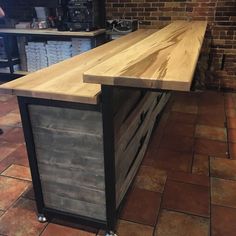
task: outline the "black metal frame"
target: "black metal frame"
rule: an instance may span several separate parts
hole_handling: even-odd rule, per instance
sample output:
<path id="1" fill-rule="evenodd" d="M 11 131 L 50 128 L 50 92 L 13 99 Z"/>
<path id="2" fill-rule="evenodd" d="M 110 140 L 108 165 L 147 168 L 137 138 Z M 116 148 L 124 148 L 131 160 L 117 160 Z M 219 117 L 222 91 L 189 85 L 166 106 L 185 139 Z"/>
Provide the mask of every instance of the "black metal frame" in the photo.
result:
<path id="1" fill-rule="evenodd" d="M 130 87 L 103 85 L 101 87 L 101 102 L 96 105 L 72 102 L 60 101 L 39 98 L 23 97 L 18 97 L 18 101 L 21 115 L 27 150 L 31 172 L 37 208 L 39 215 L 44 215 L 48 220 L 55 219 L 59 219 L 79 224 L 106 230 L 110 231 L 114 231 L 116 227 L 117 217 L 120 208 L 116 206 L 116 178 L 115 161 L 114 138 L 113 100 L 114 89 L 118 88 L 129 89 L 133 89 Z M 97 111 L 102 113 L 103 131 L 104 164 L 105 178 L 106 213 L 106 221 L 102 221 L 78 215 L 60 211 L 46 207 L 44 203 L 42 189 L 39 172 L 38 171 L 37 159 L 35 151 L 35 147 L 32 130 L 28 107 L 30 104 L 35 105 L 39 105 L 72 109 Z M 136 88 L 132 88 L 147 91 L 163 92 L 163 90 L 156 89 Z"/>
<path id="2" fill-rule="evenodd" d="M 117 213 L 116 208 L 116 184 L 115 161 L 114 138 L 113 103 L 113 89 L 106 86 L 101 86 L 102 94 L 101 103 L 102 107 L 103 125 L 104 155 L 105 171 L 106 201 L 107 211 L 106 209 L 107 219 L 107 226 L 108 230 L 114 231 L 116 224 Z"/>
<path id="3" fill-rule="evenodd" d="M 64 220 L 70 222 L 74 222 L 79 224 L 106 230 L 114 230 L 116 221 L 116 212 L 115 189 L 115 166 L 114 159 L 111 155 L 114 151 L 111 142 L 113 142 L 113 132 L 112 130 L 113 124 L 109 121 L 110 117 L 112 106 L 108 104 L 104 104 L 101 108 L 101 105 L 94 105 L 52 100 L 38 98 L 24 97 L 18 97 L 18 101 L 21 115 L 22 122 L 25 138 L 29 162 L 30 167 L 31 171 L 32 179 L 38 213 L 43 215 L 49 220 L 54 218 Z M 105 186 L 106 204 L 107 221 L 103 221 L 82 216 L 74 214 L 63 212 L 53 209 L 45 207 L 43 196 L 42 189 L 35 150 L 35 146 L 33 136 L 30 118 L 28 108 L 29 105 L 39 105 L 57 107 L 73 109 L 88 110 L 98 111 L 103 113 L 103 122 L 107 122 L 108 126 L 103 123 L 104 132 L 103 130 L 104 136 L 104 152 Z"/>

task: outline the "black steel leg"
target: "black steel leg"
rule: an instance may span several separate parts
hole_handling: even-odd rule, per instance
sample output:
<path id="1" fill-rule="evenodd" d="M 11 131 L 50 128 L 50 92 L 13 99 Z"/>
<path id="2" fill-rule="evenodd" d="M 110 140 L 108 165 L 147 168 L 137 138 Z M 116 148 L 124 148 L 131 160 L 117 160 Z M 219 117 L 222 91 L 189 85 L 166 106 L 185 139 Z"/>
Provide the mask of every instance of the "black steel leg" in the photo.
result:
<path id="1" fill-rule="evenodd" d="M 106 200 L 106 204 L 107 224 L 107 228 L 108 232 L 115 230 L 116 224 L 116 217 L 117 219 L 116 210 L 116 196 L 115 185 L 116 187 L 115 170 L 114 137 L 113 111 L 113 88 L 110 86 L 102 85 L 102 107 L 103 125 L 103 129 L 104 151 L 105 172 Z"/>

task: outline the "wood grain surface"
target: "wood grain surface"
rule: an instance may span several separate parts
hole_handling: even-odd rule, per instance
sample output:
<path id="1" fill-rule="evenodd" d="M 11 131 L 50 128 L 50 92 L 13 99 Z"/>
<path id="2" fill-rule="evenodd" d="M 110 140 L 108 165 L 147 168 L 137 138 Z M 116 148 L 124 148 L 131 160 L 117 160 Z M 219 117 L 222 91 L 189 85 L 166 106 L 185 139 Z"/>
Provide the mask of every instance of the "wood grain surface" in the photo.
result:
<path id="1" fill-rule="evenodd" d="M 114 85 L 149 88 L 155 88 L 167 90 L 174 90 L 189 91 L 202 45 L 207 25 L 207 22 L 195 21 L 190 22 L 184 21 L 177 21 L 138 42 L 103 62 L 92 68 L 84 73 L 84 82 L 110 85 Z"/>
<path id="2" fill-rule="evenodd" d="M 67 101 L 78 102 L 92 104 L 97 104 L 99 99 L 100 90 L 100 85 L 83 83 L 83 72 L 95 66 L 105 60 L 138 42 L 157 31 L 152 29 L 150 30 L 139 30 L 121 38 L 103 45 L 87 52 L 62 62 L 49 67 L 30 74 L 8 83 L 6 83 L 0 86 L 0 92 L 2 93 L 13 94 L 19 96 L 23 96 Z"/>
<path id="3" fill-rule="evenodd" d="M 104 29 L 99 29 L 94 31 L 88 32 L 76 32 L 64 31 L 60 31 L 53 29 L 21 29 L 7 28 L 3 28 L 1 29 L 0 30 L 0 34 L 10 34 L 29 35 L 40 35 L 59 36 L 63 36 L 80 37 L 78 36 L 85 37 L 90 37 L 98 35 L 105 33 L 106 30 Z"/>

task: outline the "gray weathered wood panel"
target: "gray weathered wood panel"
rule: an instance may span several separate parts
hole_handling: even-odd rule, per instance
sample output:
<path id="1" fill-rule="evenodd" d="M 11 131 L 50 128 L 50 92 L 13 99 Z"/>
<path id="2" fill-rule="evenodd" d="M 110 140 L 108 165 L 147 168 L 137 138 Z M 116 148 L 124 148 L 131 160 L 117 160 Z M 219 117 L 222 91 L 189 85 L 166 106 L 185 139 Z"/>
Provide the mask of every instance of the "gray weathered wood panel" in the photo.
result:
<path id="1" fill-rule="evenodd" d="M 55 107 L 50 107 L 35 105 L 30 105 L 29 110 L 35 144 L 36 154 L 41 181 L 45 206 L 53 208 L 62 211 L 102 220 L 106 220 L 105 195 L 104 165 L 103 142 L 102 116 L 100 112 L 85 110 L 79 110 Z"/>
<path id="2" fill-rule="evenodd" d="M 51 208 L 56 209 L 62 211 L 65 209 L 60 206 L 66 206 L 66 211 L 70 213 L 77 214 L 83 216 L 91 217 L 92 218 L 102 220 L 106 220 L 106 210 L 105 205 L 99 204 L 95 204 L 89 203 L 85 201 L 81 201 L 63 197 L 59 196 L 56 194 L 50 192 L 46 192 L 45 194 L 44 192 L 44 201 L 47 202 L 47 206 Z"/>
<path id="3" fill-rule="evenodd" d="M 165 106 L 169 98 L 170 94 L 165 94 L 165 93 L 160 96 L 160 94 L 156 95 L 161 99 L 158 102 L 157 96 L 153 101 L 149 107 L 146 111 L 148 111 L 145 120 L 133 139 L 129 144 L 130 148 L 127 148 L 127 150 L 121 154 L 120 153 L 121 157 L 117 157 L 119 161 L 117 162 L 116 169 L 117 173 L 116 174 L 117 179 L 116 190 L 116 201 L 117 207 L 119 206 L 132 181 L 135 176 L 145 154 L 152 131 L 154 125 L 157 117 Z M 146 137 L 139 151 L 137 147 L 140 143 L 140 138 Z M 127 174 L 127 165 L 131 168 Z M 143 103 L 145 108 L 148 103 Z M 130 166 L 130 162 L 132 165 Z"/>

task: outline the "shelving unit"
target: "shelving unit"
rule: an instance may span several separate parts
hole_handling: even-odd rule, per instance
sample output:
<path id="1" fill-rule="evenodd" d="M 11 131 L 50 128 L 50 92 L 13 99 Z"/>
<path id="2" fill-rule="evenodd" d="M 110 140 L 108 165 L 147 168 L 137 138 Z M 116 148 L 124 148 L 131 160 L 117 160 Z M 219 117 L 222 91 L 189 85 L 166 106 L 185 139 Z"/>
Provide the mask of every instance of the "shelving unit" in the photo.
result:
<path id="1" fill-rule="evenodd" d="M 94 48 L 102 44 L 106 41 L 106 33 L 105 29 L 99 29 L 94 31 L 88 32 L 64 32 L 58 31 L 54 29 L 39 30 L 31 29 L 0 29 L 0 37 L 3 37 L 6 53 L 7 59 L 0 59 L 0 74 L 9 77 L 9 81 L 11 79 L 29 74 L 30 72 L 17 69 L 16 71 L 14 68 L 15 65 L 20 64 L 21 60 L 20 59 L 20 55 L 17 43 L 17 39 L 23 39 L 26 43 L 30 41 L 35 41 L 58 40 L 58 41 L 67 40 L 73 38 L 87 38 L 91 40 L 91 48 Z M 8 70 L 1 70 L 3 68 L 9 68 L 9 72 Z"/>

